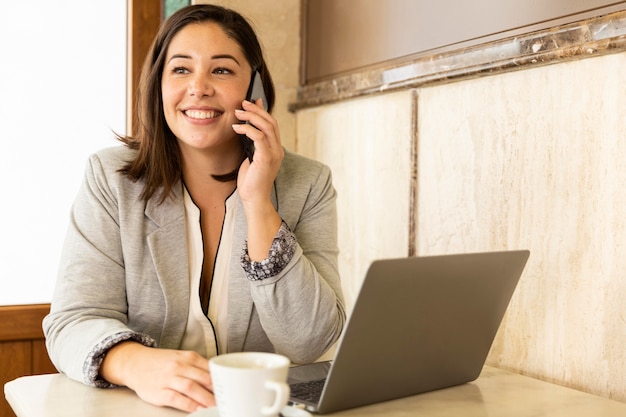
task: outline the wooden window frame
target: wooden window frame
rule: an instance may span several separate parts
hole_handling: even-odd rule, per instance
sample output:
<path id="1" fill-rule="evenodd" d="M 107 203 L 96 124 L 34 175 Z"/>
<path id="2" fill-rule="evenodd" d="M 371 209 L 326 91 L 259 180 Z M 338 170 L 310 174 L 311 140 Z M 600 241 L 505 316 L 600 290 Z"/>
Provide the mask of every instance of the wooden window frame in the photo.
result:
<path id="1" fill-rule="evenodd" d="M 127 0 L 127 62 L 127 112 L 126 122 L 127 134 L 131 135 L 136 132 L 136 119 L 135 114 L 136 110 L 137 90 L 142 66 L 150 46 L 157 32 L 163 16 L 163 0 Z"/>

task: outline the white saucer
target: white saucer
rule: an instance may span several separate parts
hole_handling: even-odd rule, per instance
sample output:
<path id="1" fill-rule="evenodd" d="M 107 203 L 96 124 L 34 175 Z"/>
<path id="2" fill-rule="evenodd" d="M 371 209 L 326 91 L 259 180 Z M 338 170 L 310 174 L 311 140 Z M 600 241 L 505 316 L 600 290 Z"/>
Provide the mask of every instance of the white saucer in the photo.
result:
<path id="1" fill-rule="evenodd" d="M 285 406 L 281 411 L 282 417 L 312 417 L 310 413 L 303 409 L 291 406 Z M 205 409 L 199 410 L 188 415 L 188 417 L 219 417 L 219 413 L 217 407 L 211 407 Z"/>

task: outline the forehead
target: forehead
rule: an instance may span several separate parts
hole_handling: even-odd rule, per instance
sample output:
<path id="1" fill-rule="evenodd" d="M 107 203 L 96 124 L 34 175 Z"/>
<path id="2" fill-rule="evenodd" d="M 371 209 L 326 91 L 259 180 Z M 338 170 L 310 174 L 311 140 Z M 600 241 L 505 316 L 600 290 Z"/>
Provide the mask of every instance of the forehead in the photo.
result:
<path id="1" fill-rule="evenodd" d="M 245 55 L 240 44 L 226 33 L 218 23 L 210 22 L 192 23 L 185 26 L 176 33 L 169 44 L 167 54 L 168 57 L 182 52 L 194 52 L 197 54 L 218 54 L 228 53 L 245 59 Z"/>

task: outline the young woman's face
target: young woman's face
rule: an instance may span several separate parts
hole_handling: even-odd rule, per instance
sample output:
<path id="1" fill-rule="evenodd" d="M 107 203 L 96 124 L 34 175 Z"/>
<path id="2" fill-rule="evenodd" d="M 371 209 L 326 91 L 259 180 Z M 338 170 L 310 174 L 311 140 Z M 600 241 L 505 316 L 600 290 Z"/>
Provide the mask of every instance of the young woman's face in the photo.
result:
<path id="1" fill-rule="evenodd" d="M 225 34 L 218 24 L 212 22 L 198 23 L 189 24 L 175 35 L 168 48 L 162 76 L 162 92 L 164 113 L 167 124 L 178 139 L 181 146 L 197 149 L 227 150 L 240 145 L 232 140 L 237 137 L 231 125 L 239 122 L 235 115 L 235 109 L 240 108 L 247 91 L 252 71 L 239 45 Z"/>

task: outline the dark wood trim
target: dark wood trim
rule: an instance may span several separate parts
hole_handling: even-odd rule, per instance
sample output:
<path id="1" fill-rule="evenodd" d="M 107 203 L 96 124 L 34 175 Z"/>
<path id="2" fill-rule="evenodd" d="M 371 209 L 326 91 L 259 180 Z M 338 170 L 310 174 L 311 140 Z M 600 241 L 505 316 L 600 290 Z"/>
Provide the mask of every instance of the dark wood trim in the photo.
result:
<path id="1" fill-rule="evenodd" d="M 8 382 L 22 376 L 31 374 L 31 367 L 30 367 L 32 352 L 32 346 L 30 341 L 16 341 L 14 342 L 0 342 L 0 386 L 4 386 Z M 14 413 L 3 395 L 0 395 L 0 417 L 15 417 Z"/>
<path id="2" fill-rule="evenodd" d="M 157 32 L 162 19 L 163 9 L 163 4 L 162 0 L 128 0 L 127 21 L 127 37 L 128 41 L 127 48 L 127 87 L 127 134 L 134 134 L 136 125 L 135 111 L 136 95 L 142 66 L 150 46 Z"/>
<path id="3" fill-rule="evenodd" d="M 43 339 L 42 320 L 50 312 L 50 304 L 38 304 L 36 305 L 28 305 L 0 306 L 0 341 L 7 341 Z"/>
<path id="4" fill-rule="evenodd" d="M 301 0 L 300 27 L 300 50 L 302 51 L 300 54 L 300 61 L 299 80 L 298 85 L 301 86 L 305 85 L 307 79 L 306 66 L 307 62 L 305 58 L 305 51 L 307 51 L 308 34 L 309 30 L 307 23 L 308 9 L 310 0 Z"/>
<path id="5" fill-rule="evenodd" d="M 50 304 L 37 304 L 33 305 L 22 305 L 0 306 L 0 387 L 12 380 L 22 376 L 57 372 L 47 354 L 42 326 L 42 320 L 50 312 Z M 4 397 L 0 395 L 0 417 L 16 417 Z"/>

